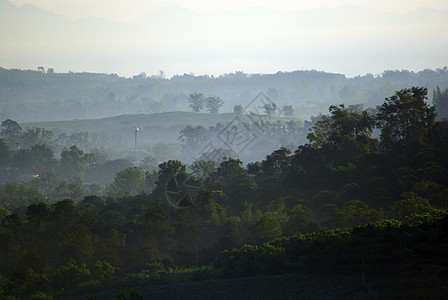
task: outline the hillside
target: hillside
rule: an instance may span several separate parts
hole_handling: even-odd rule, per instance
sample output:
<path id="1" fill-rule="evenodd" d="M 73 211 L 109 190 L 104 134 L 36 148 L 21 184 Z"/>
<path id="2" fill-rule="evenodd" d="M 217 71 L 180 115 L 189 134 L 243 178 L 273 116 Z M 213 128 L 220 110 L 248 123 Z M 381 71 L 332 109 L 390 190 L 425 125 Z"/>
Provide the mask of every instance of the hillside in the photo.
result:
<path id="1" fill-rule="evenodd" d="M 188 125 L 195 126 L 203 126 L 205 127 L 214 126 L 218 123 L 226 124 L 232 121 L 235 117 L 234 113 L 211 114 L 207 113 L 183 112 L 164 112 L 166 113 L 144 114 L 126 114 L 118 116 L 96 119 L 37 122 L 25 122 L 21 124 L 24 127 L 36 127 L 45 128 L 52 131 L 56 134 L 64 132 L 69 133 L 82 131 L 93 132 L 124 130 L 130 130 L 136 126 L 142 129 L 148 127 L 183 127 Z M 273 117 L 271 121 L 283 120 L 292 120 L 304 123 L 300 118 L 288 117 Z M 247 116 L 242 119 L 248 120 Z"/>

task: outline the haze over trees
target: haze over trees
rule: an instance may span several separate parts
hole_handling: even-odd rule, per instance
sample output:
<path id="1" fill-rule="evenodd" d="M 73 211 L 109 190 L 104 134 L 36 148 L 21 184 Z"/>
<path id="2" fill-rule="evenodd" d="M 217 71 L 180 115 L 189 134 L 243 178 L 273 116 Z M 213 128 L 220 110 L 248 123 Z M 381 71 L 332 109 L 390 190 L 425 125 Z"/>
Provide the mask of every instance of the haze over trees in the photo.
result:
<path id="1" fill-rule="evenodd" d="M 198 93 L 197 92 L 190 94 L 190 95 L 187 100 L 188 100 L 190 106 L 194 112 L 199 112 L 203 109 L 205 101 L 205 97 L 202 93 Z"/>
<path id="2" fill-rule="evenodd" d="M 158 77 L 138 76 L 123 78 L 113 74 L 73 73 L 58 73 L 57 70 L 52 74 L 29 70 L 11 70 L 0 68 L 0 120 L 10 119 L 20 123 L 27 122 L 101 118 L 125 114 L 148 114 L 175 111 L 201 111 L 205 106 L 199 96 L 214 95 L 221 98 L 223 102 L 219 112 L 232 112 L 235 105 L 246 106 L 260 91 L 264 91 L 270 97 L 269 92 L 276 97 L 272 99 L 279 109 L 285 106 L 292 105 L 294 116 L 305 119 L 325 112 L 329 106 L 343 103 L 347 105 L 361 103 L 373 108 L 382 103 L 383 99 L 410 85 L 425 86 L 430 92 L 439 87 L 441 91 L 448 88 L 448 69 L 426 70 L 418 72 L 388 70 L 379 75 L 368 74 L 351 78 L 338 74 L 314 71 L 279 72 L 275 74 L 257 74 L 235 73 L 225 74 L 218 77 L 208 76 L 195 76 L 190 74 L 176 75 L 168 79 Z M 192 94 L 198 96 L 193 109 L 187 100 Z"/>
<path id="3" fill-rule="evenodd" d="M 441 90 L 439 86 L 434 90 L 433 95 L 433 102 L 437 115 L 438 119 L 448 119 L 448 88 Z"/>
<path id="4" fill-rule="evenodd" d="M 260 299 L 448 299 L 448 66 L 448 39 L 441 37 L 448 27 L 448 10 L 442 0 L 426 1 L 372 1 L 341 0 L 309 2 L 177 1 L 180 6 L 168 6 L 174 1 L 82 1 L 0 0 L 0 203 L 0 299 Z"/>
<path id="5" fill-rule="evenodd" d="M 197 269 L 192 281 L 223 280 L 248 276 L 296 276 L 317 274 L 324 277 L 330 272 L 351 283 L 351 287 L 363 294 L 362 288 L 374 280 L 389 280 L 398 272 L 407 272 L 406 283 L 420 281 L 410 289 L 430 295 L 440 295 L 448 264 L 446 258 L 446 235 L 448 200 L 447 159 L 448 142 L 446 120 L 436 121 L 435 109 L 427 102 L 427 88 L 413 87 L 397 91 L 380 105 L 375 114 L 359 105 L 331 105 L 328 114 L 320 116 L 310 127 L 308 142 L 292 150 L 282 147 L 265 156 L 262 160 L 246 164 L 233 157 L 222 157 L 214 161 L 199 160 L 188 166 L 180 160 L 169 160 L 157 165 L 149 157 L 139 163 L 107 160 L 93 153 L 85 153 L 75 145 L 62 149 L 61 158 L 54 158 L 52 148 L 42 148 L 49 153 L 42 155 L 41 143 L 26 149 L 12 148 L 0 138 L 0 169 L 8 180 L 0 185 L 0 211 L 2 219 L 0 231 L 0 272 L 5 277 L 1 293 L 18 297 L 35 297 L 39 294 L 64 297 L 108 289 L 118 284 L 125 286 L 135 284 L 136 278 L 125 275 L 145 269 L 151 284 L 177 284 L 171 281 L 181 275 L 187 285 L 189 281 L 187 274 L 172 269 L 208 265 L 207 269 Z M 206 136 L 206 128 L 190 126 L 182 131 L 182 142 L 187 148 Z M 382 286 L 374 286 L 375 290 L 390 296 L 403 295 L 410 290 L 384 291 Z M 111 179 L 107 184 L 88 182 L 102 173 L 107 173 Z M 45 171 L 38 176 L 22 177 L 32 165 L 35 172 Z M 438 281 L 441 286 L 430 293 L 424 288 L 432 285 Z M 5 125 L 16 128 L 14 122 L 8 121 Z M 382 132 L 378 138 L 372 134 L 375 130 Z"/>

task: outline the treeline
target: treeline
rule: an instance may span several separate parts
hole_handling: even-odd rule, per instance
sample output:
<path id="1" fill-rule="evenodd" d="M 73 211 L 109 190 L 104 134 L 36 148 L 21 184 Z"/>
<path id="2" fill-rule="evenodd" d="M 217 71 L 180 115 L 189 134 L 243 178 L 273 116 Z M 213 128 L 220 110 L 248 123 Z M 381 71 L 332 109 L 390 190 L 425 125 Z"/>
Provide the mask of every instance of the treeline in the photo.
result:
<path id="1" fill-rule="evenodd" d="M 448 159 L 448 125 L 446 120 L 436 121 L 435 109 L 427 103 L 427 89 L 415 87 L 398 91 L 379 106 L 375 115 L 359 106 L 331 106 L 328 114 L 319 118 L 308 135 L 309 143 L 298 147 L 294 154 L 285 148 L 274 151 L 263 160 L 245 166 L 237 159 L 229 158 L 219 161 L 197 161 L 189 166 L 173 160 L 160 164 L 157 170 L 144 173 L 136 168 L 127 168 L 115 176 L 110 192 L 102 197 L 90 196 L 77 200 L 80 194 L 74 191 L 72 199 L 50 199 L 38 190 L 27 203 L 20 202 L 23 194 L 1 191 L 3 219 L 0 234 L 0 273 L 4 278 L 4 293 L 24 298 L 39 293 L 61 295 L 104 288 L 117 277 L 144 269 L 155 273 L 183 267 L 213 264 L 222 251 L 240 247 L 249 243 L 254 245 L 223 253 L 216 265 L 230 277 L 264 274 L 278 274 L 310 269 L 314 263 L 319 270 L 360 270 L 360 260 L 364 262 L 364 274 L 370 274 L 379 266 L 388 266 L 399 256 L 404 258 L 396 266 L 399 272 L 426 270 L 432 266 L 446 268 L 443 244 L 436 244 L 446 228 L 445 210 L 448 206 Z M 384 219 L 404 220 L 413 214 L 426 215 L 422 220 L 409 223 L 394 221 L 380 222 Z M 296 236 L 289 238 L 263 244 L 283 236 Z M 32 179 L 46 186 L 43 177 Z M 27 187 L 29 183 L 15 183 L 16 187 Z M 376 129 L 380 138 L 371 137 Z M 406 266 L 414 257 L 417 263 Z M 350 230 L 341 228 L 360 226 Z M 378 225 L 364 225 L 373 222 Z"/>
<path id="2" fill-rule="evenodd" d="M 69 73 L 46 72 L 43 68 L 39 70 L 8 70 L 0 67 L 0 120 L 9 119 L 32 122 L 55 120 L 90 119 L 125 114 L 154 113 L 172 111 L 189 111 L 187 98 L 191 94 L 199 91 L 208 95 L 215 95 L 211 111 L 223 105 L 221 111 L 232 112 L 235 105 L 247 105 L 260 91 L 264 91 L 278 106 L 291 106 L 296 116 L 304 119 L 325 111 L 328 106 L 335 103 L 344 103 L 348 104 L 363 103 L 368 107 L 375 107 L 395 91 L 410 86 L 424 86 L 432 91 L 438 86 L 442 89 L 448 88 L 448 71 L 446 67 L 442 69 L 425 70 L 418 72 L 388 70 L 377 76 L 370 74 L 349 79 L 343 75 L 314 71 L 279 72 L 275 74 L 248 74 L 237 72 L 216 77 L 211 76 L 177 75 L 169 79 L 159 76 L 149 76 L 142 74 L 129 78 L 122 78 L 113 74 Z"/>
<path id="3" fill-rule="evenodd" d="M 419 276 L 423 278 L 428 278 L 433 285 L 433 291 L 440 293 L 441 289 L 440 279 L 445 277 L 448 270 L 448 260 L 446 254 L 448 250 L 448 214 L 439 212 L 430 214 L 414 215 L 401 221 L 393 220 L 386 220 L 355 227 L 319 232 L 305 235 L 301 234 L 288 238 L 284 237 L 258 246 L 245 245 L 239 249 L 227 250 L 222 253 L 215 263 L 215 267 L 222 270 L 223 278 L 236 278 L 245 276 L 276 275 L 289 273 L 354 275 L 359 285 L 366 285 L 369 279 L 385 276 Z"/>

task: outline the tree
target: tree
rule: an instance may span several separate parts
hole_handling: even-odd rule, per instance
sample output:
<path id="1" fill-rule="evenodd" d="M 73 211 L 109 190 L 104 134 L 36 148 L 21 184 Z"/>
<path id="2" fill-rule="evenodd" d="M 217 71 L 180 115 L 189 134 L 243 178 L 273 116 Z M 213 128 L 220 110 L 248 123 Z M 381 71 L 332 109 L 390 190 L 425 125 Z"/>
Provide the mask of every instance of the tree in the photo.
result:
<path id="1" fill-rule="evenodd" d="M 46 203 L 40 202 L 41 203 L 33 204 L 29 205 L 25 213 L 27 214 L 28 220 L 39 225 L 42 220 L 50 213 L 50 209 L 48 205 Z"/>
<path id="2" fill-rule="evenodd" d="M 423 87 L 414 87 L 398 91 L 391 97 L 386 99 L 385 103 L 378 107 L 377 120 L 377 124 L 381 130 L 381 143 L 385 149 L 389 149 L 395 145 L 409 153 L 416 146 L 420 146 L 426 143 L 429 133 L 433 130 L 435 123 L 435 116 L 434 107 L 430 107 L 426 102 L 427 96 L 427 89 Z"/>
<path id="3" fill-rule="evenodd" d="M 115 194 L 122 195 L 134 195 L 140 193 L 144 190 L 144 178 L 142 173 L 136 168 L 127 168 L 116 175 L 114 182 L 112 186 L 112 190 Z"/>
<path id="4" fill-rule="evenodd" d="M 4 140 L 0 138 L 0 170 L 8 165 L 9 165 L 11 157 L 12 157 L 13 153 L 9 146 L 8 145 Z"/>
<path id="5" fill-rule="evenodd" d="M 15 147 L 16 145 L 17 144 L 21 142 L 22 129 L 19 124 L 15 121 L 10 119 L 6 119 L 8 120 L 3 121 L 0 127 L 0 137 L 2 137 L 10 146 Z"/>
<path id="6" fill-rule="evenodd" d="M 63 148 L 67 148 L 71 147 L 75 145 L 80 148 L 83 149 L 87 149 L 90 147 L 89 134 L 88 132 L 76 132 L 70 135 L 67 135 L 64 133 L 59 134 L 57 138 L 56 137 L 55 142 L 59 147 Z"/>
<path id="7" fill-rule="evenodd" d="M 263 172 L 266 176 L 274 176 L 278 177 L 284 172 L 286 172 L 291 160 L 290 154 L 290 150 L 286 148 L 282 147 L 280 149 L 275 151 L 271 154 L 266 156 L 266 159 L 262 161 L 261 167 Z"/>
<path id="8" fill-rule="evenodd" d="M 159 202 L 156 199 L 151 206 L 145 213 L 143 217 L 148 228 L 147 228 L 150 233 L 154 234 L 159 238 L 167 234 L 172 233 L 173 229 L 171 228 L 170 221 L 170 217 L 161 206 Z"/>
<path id="9" fill-rule="evenodd" d="M 284 105 L 282 109 L 283 114 L 286 116 L 292 116 L 294 114 L 294 110 L 292 106 L 293 105 Z"/>
<path id="10" fill-rule="evenodd" d="M 242 106 L 243 105 L 238 105 L 240 104 L 234 106 L 234 112 L 237 116 L 241 116 L 243 114 L 243 110 L 244 110 Z"/>
<path id="11" fill-rule="evenodd" d="M 192 108 L 194 112 L 199 112 L 203 109 L 204 105 L 205 97 L 202 93 L 195 92 L 195 93 L 190 94 L 187 100 L 189 104 L 189 108 L 190 106 Z"/>
<path id="12" fill-rule="evenodd" d="M 70 149 L 64 148 L 61 153 L 60 168 L 60 173 L 61 177 L 66 178 L 71 177 L 78 176 L 82 177 L 84 175 L 84 171 L 87 166 L 84 157 L 84 152 L 76 146 L 72 146 Z"/>
<path id="13" fill-rule="evenodd" d="M 36 189 L 28 187 L 22 184 L 12 183 L 7 183 L 9 184 L 0 185 L 0 206 L 1 206 L 9 210 L 12 210 L 19 207 L 23 207 L 33 203 L 43 202 L 44 198 Z"/>
<path id="14" fill-rule="evenodd" d="M 84 194 L 84 187 L 81 178 L 77 177 L 72 177 L 68 182 L 66 181 L 61 181 L 55 189 L 54 193 L 54 197 L 57 199 L 70 199 L 78 201 L 81 200 Z"/>
<path id="15" fill-rule="evenodd" d="M 205 105 L 209 113 L 218 113 L 219 109 L 221 108 L 223 104 L 223 100 L 218 96 L 210 96 L 205 99 Z"/>
<path id="16" fill-rule="evenodd" d="M 89 214 L 90 215 L 94 217 L 96 217 L 103 211 L 106 206 L 106 204 L 105 200 L 100 197 L 95 195 L 90 195 L 92 196 L 86 196 L 78 205 L 79 210 Z"/>
<path id="17" fill-rule="evenodd" d="M 201 180 L 205 180 L 209 177 L 216 172 L 217 167 L 215 161 L 205 160 L 197 160 L 190 166 L 191 172 L 192 175 L 196 178 Z"/>
<path id="18" fill-rule="evenodd" d="M 29 183 L 29 185 L 33 188 L 37 190 L 44 196 L 48 199 L 49 199 L 53 200 L 55 196 L 55 189 L 59 186 L 59 182 L 58 178 L 55 173 L 50 171 L 51 172 L 45 172 L 41 173 L 38 177 L 32 179 Z"/>
<path id="19" fill-rule="evenodd" d="M 438 86 L 437 88 L 433 93 L 433 104 L 435 108 L 435 110 L 437 114 L 437 119 L 448 119 L 448 89 L 444 89 L 442 92 Z"/>
<path id="20" fill-rule="evenodd" d="M 347 108 L 342 104 L 338 106 L 333 105 L 329 107 L 330 116 L 325 115 L 321 116 L 314 126 L 312 126 L 311 131 L 307 136 L 310 141 L 314 143 L 315 147 L 319 147 L 323 145 L 337 146 L 343 142 L 345 137 L 351 138 L 360 141 L 368 141 L 370 137 L 375 124 L 375 118 L 365 110 L 362 110 L 362 105 L 352 105 Z"/>
<path id="21" fill-rule="evenodd" d="M 156 169 L 158 165 L 156 160 L 151 156 L 146 156 L 140 161 L 139 165 L 139 169 L 140 169 L 143 171 L 152 171 Z"/>
<path id="22" fill-rule="evenodd" d="M 206 139 L 206 128 L 200 125 L 195 127 L 188 125 L 188 126 L 184 128 L 180 131 L 180 135 L 178 139 L 180 141 L 182 141 L 187 148 L 194 148 L 200 143 L 205 141 Z"/>
<path id="23" fill-rule="evenodd" d="M 412 192 L 407 193 L 403 193 L 404 199 L 395 202 L 392 208 L 393 217 L 403 219 L 407 216 L 411 215 L 412 213 L 419 214 L 423 214 L 429 212 L 433 210 L 428 200 L 421 197 Z"/>
<path id="24" fill-rule="evenodd" d="M 281 226 L 279 222 L 272 213 L 265 213 L 258 222 L 250 225 L 250 234 L 252 240 L 259 243 L 266 242 L 273 239 L 278 238 L 282 235 L 282 231 Z"/>
<path id="25" fill-rule="evenodd" d="M 263 105 L 263 109 L 265 110 L 267 116 L 270 117 L 274 115 L 276 110 L 277 110 L 276 104 L 275 103 L 269 104 L 271 103 L 267 103 Z"/>
<path id="26" fill-rule="evenodd" d="M 55 286 L 59 289 L 65 289 L 69 291 L 78 289 L 80 284 L 87 281 L 91 278 L 91 273 L 85 264 L 79 266 L 75 264 L 69 263 L 68 264 L 60 267 L 56 270 L 52 276 L 53 281 Z"/>
<path id="27" fill-rule="evenodd" d="M 52 170 L 57 165 L 57 160 L 54 158 L 52 149 L 45 145 L 41 144 L 42 145 L 34 145 L 30 148 L 26 149 L 21 149 L 16 152 L 12 160 L 12 165 L 18 168 L 24 172 L 30 172 L 37 173 L 46 172 Z"/>
<path id="28" fill-rule="evenodd" d="M 288 222 L 286 227 L 290 234 L 307 233 L 317 228 L 316 224 L 314 220 L 314 216 L 309 209 L 298 203 L 290 212 Z"/>
<path id="29" fill-rule="evenodd" d="M 70 225 L 72 221 L 74 221 L 77 216 L 79 212 L 76 207 L 73 200 L 69 199 L 65 199 L 57 202 L 53 204 L 54 209 L 51 213 L 51 219 L 56 220 L 59 224 L 63 224 L 66 226 Z"/>
<path id="30" fill-rule="evenodd" d="M 190 125 L 184 128 L 180 131 L 180 135 L 178 139 L 183 143 L 184 152 L 187 157 L 185 158 L 190 159 L 191 155 L 196 153 L 200 148 L 206 142 L 207 138 L 206 132 L 207 132 L 206 128 L 199 126 L 194 127 Z"/>
<path id="31" fill-rule="evenodd" d="M 28 128 L 24 131 L 22 135 L 23 147 L 28 148 L 35 145 L 48 145 L 51 140 L 53 137 L 53 132 L 49 130 L 47 130 L 43 128 L 34 127 L 32 128 Z"/>

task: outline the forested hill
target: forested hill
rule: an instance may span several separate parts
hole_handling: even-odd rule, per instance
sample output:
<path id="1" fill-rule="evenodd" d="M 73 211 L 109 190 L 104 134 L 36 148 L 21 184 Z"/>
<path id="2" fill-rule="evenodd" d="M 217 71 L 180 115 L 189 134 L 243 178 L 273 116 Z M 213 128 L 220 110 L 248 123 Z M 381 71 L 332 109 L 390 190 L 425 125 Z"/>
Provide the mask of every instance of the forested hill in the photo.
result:
<path id="1" fill-rule="evenodd" d="M 229 157 L 196 161 L 189 166 L 178 160 L 168 160 L 158 165 L 148 156 L 137 165 L 125 160 L 108 161 L 93 153 L 85 153 L 75 146 L 62 149 L 60 160 L 53 156 L 52 148 L 42 143 L 19 149 L 0 139 L 0 175 L 6 174 L 9 180 L 26 170 L 38 175 L 28 179 L 21 177 L 0 186 L 0 299 L 67 299 L 78 295 L 99 292 L 88 299 L 125 299 L 130 287 L 137 287 L 130 299 L 141 299 L 134 293 L 142 293 L 146 299 L 179 299 L 169 291 L 182 292 L 182 298 L 241 298 L 240 287 L 244 286 L 249 298 L 414 299 L 446 299 L 448 289 L 448 158 L 448 120 L 436 120 L 437 112 L 446 107 L 448 90 L 436 92 L 436 103 L 444 103 L 439 107 L 428 106 L 426 88 L 414 87 L 398 91 L 386 99 L 374 115 L 356 105 L 331 106 L 328 114 L 320 117 L 311 127 L 307 137 L 310 142 L 297 147 L 294 152 L 282 147 L 261 160 L 244 165 L 240 160 Z M 20 132 L 10 119 L 4 126 L 10 139 Z M 371 136 L 374 129 L 380 131 L 379 139 Z M 258 296 L 268 286 L 266 293 Z"/>
<path id="2" fill-rule="evenodd" d="M 448 68 L 415 72 L 407 71 L 385 71 L 380 75 L 375 76 L 370 74 L 349 79 L 345 75 L 314 71 L 279 72 L 275 74 L 248 74 L 237 72 L 216 77 L 210 76 L 195 76 L 191 74 L 177 75 L 167 80 L 163 75 L 149 77 L 144 73 L 127 79 L 113 74 L 74 73 L 57 73 L 51 68 L 39 67 L 37 71 L 27 70 L 11 70 L 0 68 L 0 120 L 13 119 L 19 122 L 28 122 L 100 118 L 125 114 L 155 113 L 173 111 L 189 111 L 187 99 L 190 93 L 199 92 L 209 95 L 217 95 L 223 99 L 222 112 L 232 112 L 235 105 L 246 105 L 262 90 L 278 105 L 293 105 L 295 117 L 304 118 L 326 112 L 329 105 L 343 103 L 347 104 L 364 103 L 368 107 L 375 107 L 396 91 L 409 86 L 425 86 L 430 92 L 430 101 L 432 97 L 432 91 L 438 87 L 442 89 L 448 88 Z"/>

